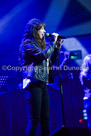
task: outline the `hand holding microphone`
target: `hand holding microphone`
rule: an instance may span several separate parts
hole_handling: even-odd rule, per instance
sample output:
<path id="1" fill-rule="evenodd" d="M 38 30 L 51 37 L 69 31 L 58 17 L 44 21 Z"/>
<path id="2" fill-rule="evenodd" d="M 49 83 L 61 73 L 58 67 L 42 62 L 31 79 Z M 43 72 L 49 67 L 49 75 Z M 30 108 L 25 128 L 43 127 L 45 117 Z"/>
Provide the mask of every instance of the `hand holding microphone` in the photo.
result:
<path id="1" fill-rule="evenodd" d="M 57 44 L 56 43 L 56 48 L 59 48 L 60 49 L 62 44 L 64 40 L 61 39 L 67 39 L 65 38 L 67 37 L 61 36 L 57 33 L 51 33 L 53 34 L 46 33 L 46 36 L 49 37 L 53 38 L 54 36 L 54 40 Z"/>
<path id="2" fill-rule="evenodd" d="M 59 35 L 58 33 L 54 33 L 50 34 L 51 33 L 45 33 L 46 38 L 47 37 L 50 37 L 57 36 L 58 39 L 66 39 L 66 37 L 64 36 Z"/>
<path id="3" fill-rule="evenodd" d="M 57 33 L 52 33 L 52 36 L 54 36 L 54 41 L 57 41 L 59 34 Z"/>
<path id="4" fill-rule="evenodd" d="M 61 39 L 66 39 L 66 37 L 62 36 L 57 33 L 51 33 L 53 34 L 46 33 L 45 36 L 47 37 L 51 37 L 53 41 L 54 38 L 54 42 L 55 40 L 57 42 L 57 46 L 55 47 L 60 48 L 61 48 L 61 44 L 62 44 L 64 40 Z"/>

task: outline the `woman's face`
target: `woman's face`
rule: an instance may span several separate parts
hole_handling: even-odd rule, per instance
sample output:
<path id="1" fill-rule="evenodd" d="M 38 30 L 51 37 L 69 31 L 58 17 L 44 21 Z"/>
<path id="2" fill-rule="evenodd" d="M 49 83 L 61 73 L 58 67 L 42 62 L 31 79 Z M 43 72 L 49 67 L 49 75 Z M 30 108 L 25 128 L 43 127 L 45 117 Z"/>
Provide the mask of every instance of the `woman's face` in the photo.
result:
<path id="1" fill-rule="evenodd" d="M 39 31 L 38 29 L 38 33 L 40 37 L 40 39 L 43 39 L 44 37 L 45 32 L 46 32 L 44 28 L 44 27 L 43 25 Z"/>

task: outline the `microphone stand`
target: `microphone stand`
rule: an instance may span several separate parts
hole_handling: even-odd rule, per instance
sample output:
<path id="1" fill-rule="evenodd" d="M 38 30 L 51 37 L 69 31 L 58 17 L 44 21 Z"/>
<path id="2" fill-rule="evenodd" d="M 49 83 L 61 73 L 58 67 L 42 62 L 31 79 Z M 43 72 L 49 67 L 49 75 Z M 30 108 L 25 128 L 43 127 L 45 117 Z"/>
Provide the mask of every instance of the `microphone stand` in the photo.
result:
<path id="1" fill-rule="evenodd" d="M 61 105 L 62 105 L 63 128 L 65 126 L 64 103 L 63 103 L 63 87 L 62 88 L 61 71 L 60 71 L 60 59 L 59 59 L 59 54 L 58 54 L 58 67 L 59 67 L 59 89 L 60 89 L 60 95 L 61 95 Z M 60 53 L 60 52 L 59 52 Z"/>

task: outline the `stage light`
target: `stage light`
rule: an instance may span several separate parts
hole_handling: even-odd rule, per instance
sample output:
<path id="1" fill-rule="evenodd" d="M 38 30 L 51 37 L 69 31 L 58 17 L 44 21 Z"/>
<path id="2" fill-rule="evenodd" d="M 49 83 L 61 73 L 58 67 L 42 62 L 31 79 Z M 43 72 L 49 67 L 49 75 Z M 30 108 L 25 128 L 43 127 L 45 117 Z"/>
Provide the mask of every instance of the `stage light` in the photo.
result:
<path id="1" fill-rule="evenodd" d="M 82 123 L 83 120 L 81 119 L 80 118 L 79 123 Z"/>

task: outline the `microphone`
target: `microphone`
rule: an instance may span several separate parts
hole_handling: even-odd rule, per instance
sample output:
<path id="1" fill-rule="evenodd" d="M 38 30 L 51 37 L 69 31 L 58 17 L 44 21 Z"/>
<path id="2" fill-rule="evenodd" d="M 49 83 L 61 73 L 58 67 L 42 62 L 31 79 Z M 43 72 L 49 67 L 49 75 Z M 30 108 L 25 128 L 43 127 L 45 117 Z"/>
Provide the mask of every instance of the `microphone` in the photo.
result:
<path id="1" fill-rule="evenodd" d="M 45 36 L 48 37 L 53 37 L 53 35 L 48 33 L 45 33 Z M 58 39 L 62 38 L 60 39 L 66 39 L 66 37 L 64 36 L 58 35 Z"/>

